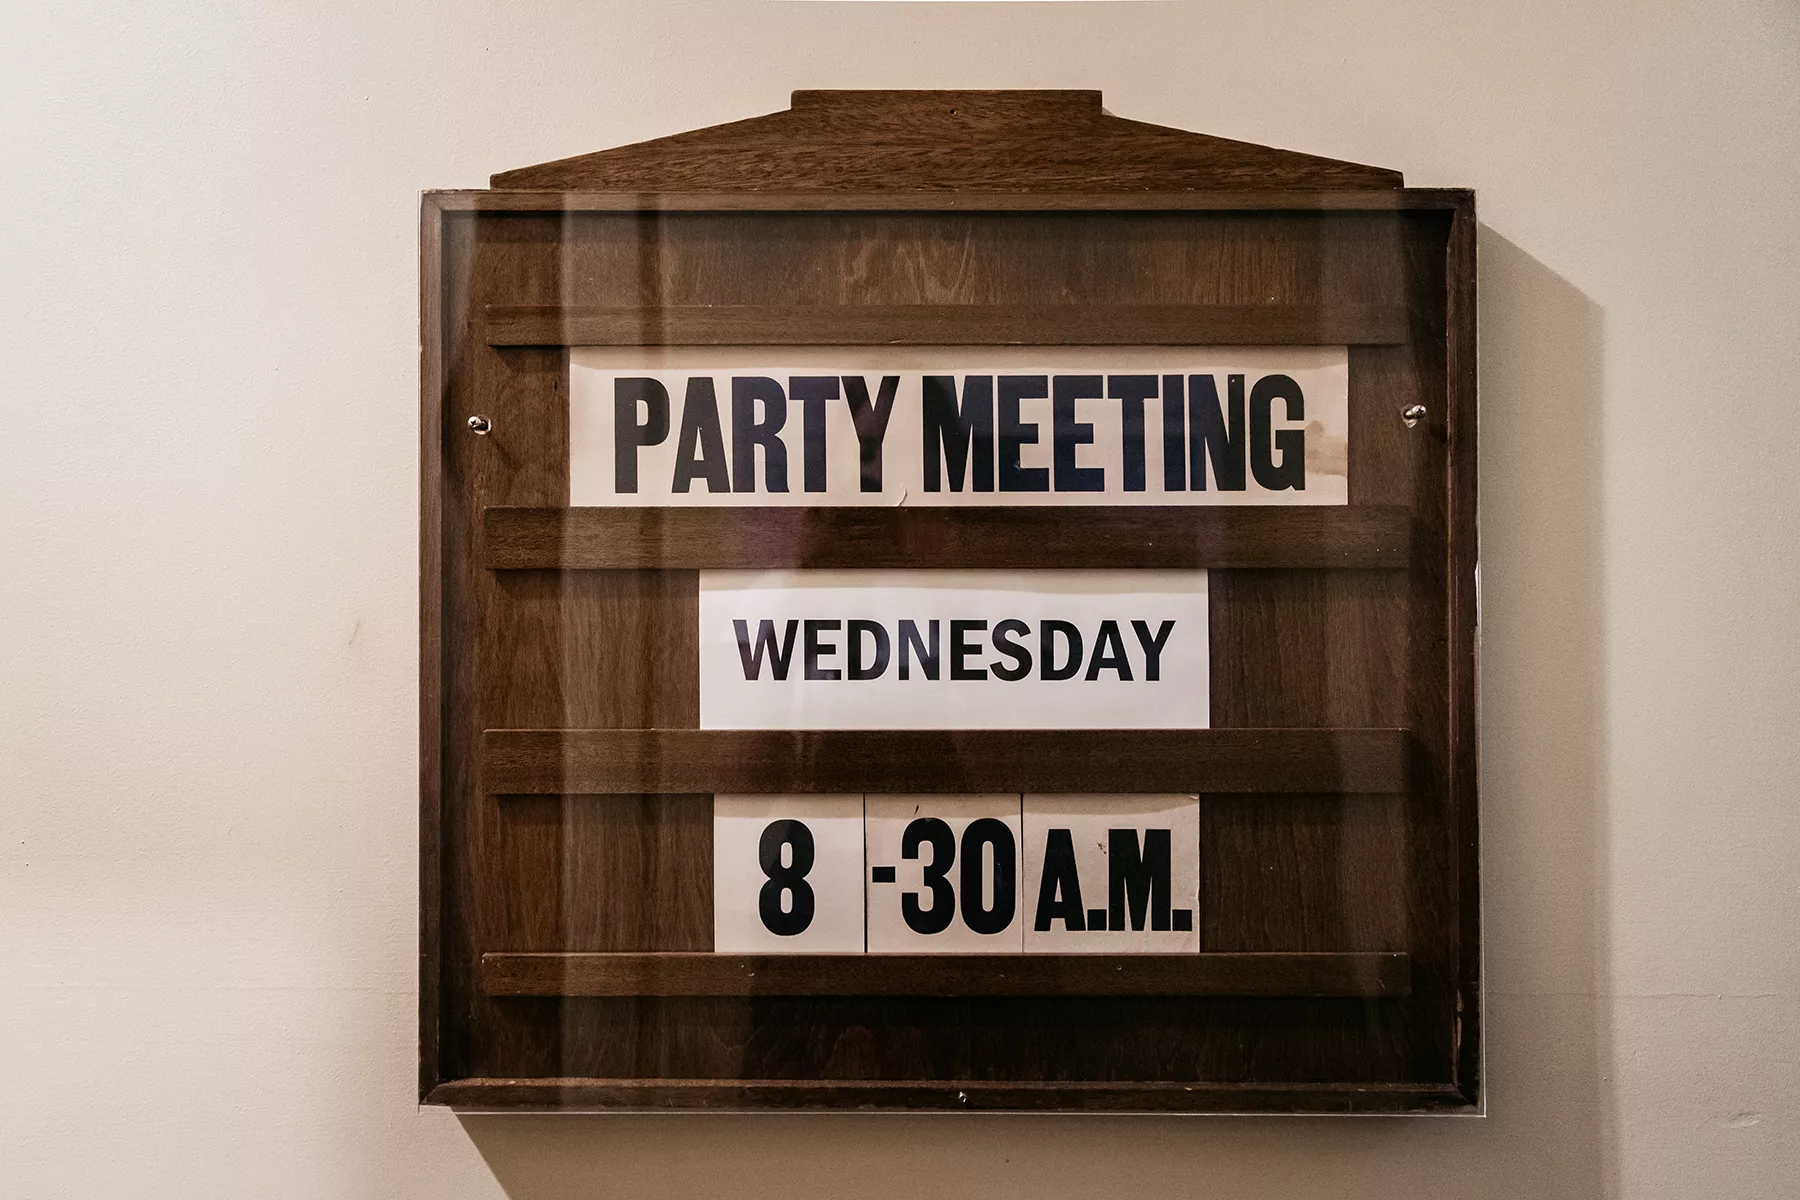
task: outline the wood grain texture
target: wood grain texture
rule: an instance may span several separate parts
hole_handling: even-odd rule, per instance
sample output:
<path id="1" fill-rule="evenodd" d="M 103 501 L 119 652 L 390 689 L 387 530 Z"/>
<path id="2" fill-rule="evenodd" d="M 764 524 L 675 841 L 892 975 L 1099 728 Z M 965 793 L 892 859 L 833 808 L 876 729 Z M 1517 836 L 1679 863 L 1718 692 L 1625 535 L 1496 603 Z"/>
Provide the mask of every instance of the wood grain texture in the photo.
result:
<path id="1" fill-rule="evenodd" d="M 1398 569 L 1406 567 L 1411 551 L 1410 512 L 1397 506 L 1083 508 L 1079 507 L 955 508 L 489 508 L 483 516 L 484 561 L 495 570 L 906 569 L 1116 569 L 1287 568 Z"/>
<path id="2" fill-rule="evenodd" d="M 473 740 L 467 727 L 475 699 L 472 688 L 475 657 L 467 651 L 475 635 L 475 579 L 470 575 L 475 531 L 466 522 L 462 506 L 469 500 L 470 484 L 452 438 L 465 346 L 456 333 L 465 318 L 473 217 L 444 213 L 436 222 L 437 243 L 428 272 L 436 283 L 430 326 L 422 331 L 422 349 L 436 360 L 423 371 L 423 419 L 434 424 L 424 431 L 425 457 L 420 476 L 440 479 L 438 495 L 422 511 L 421 544 L 434 548 L 439 573 L 422 581 L 422 654 L 432 661 L 422 662 L 421 728 L 436 732 L 421 774 L 435 773 L 439 793 L 432 822 L 421 829 L 421 886 L 437 877 L 434 918 L 421 918 L 422 930 L 435 922 L 437 945 L 422 953 L 422 969 L 433 972 L 421 989 L 437 996 L 435 1060 L 421 1063 L 421 1078 L 454 1079 L 473 1073 L 468 1048 L 479 1036 L 473 1021 L 463 1016 L 474 981 L 466 948 L 472 941 L 467 863 L 469 838 L 464 819 L 476 780 Z M 436 675 L 436 688 L 427 693 L 422 683 L 427 674 Z M 427 643 L 426 631 L 434 627 L 438 637 Z"/>
<path id="3" fill-rule="evenodd" d="M 698 577 L 695 572 L 663 570 L 571 572 L 522 569 L 493 575 L 488 628 L 494 643 L 494 669 L 484 676 L 484 713 L 490 726 L 537 728 L 690 728 L 698 725 Z"/>
<path id="4" fill-rule="evenodd" d="M 485 785 L 494 794 L 796 793 L 1173 792 L 1399 792 L 1407 787 L 1409 742 L 1403 729 L 1263 729 L 1147 730 L 788 731 L 770 730 L 618 729 L 487 730 L 484 741 Z"/>
<path id="5" fill-rule="evenodd" d="M 913 1080 L 925 1083 L 976 1080 L 1161 1082 L 1173 1091 L 1202 1083 L 1419 1082 L 1389 1043 L 1390 1027 L 1403 1017 L 1408 998 L 1140 996 L 923 997 L 775 996 L 483 998 L 480 1003 L 512 1017 L 508 1031 L 550 1023 L 529 1046 L 515 1052 L 511 1077 L 550 1076 L 679 1078 L 840 1082 Z"/>
<path id="6" fill-rule="evenodd" d="M 527 931 L 553 923 L 556 897 L 539 889 L 517 891 L 499 812 L 480 790 L 480 731 L 486 710 L 503 691 L 495 667 L 509 660 L 505 629 L 493 621 L 500 604 L 500 582 L 480 565 L 477 549 L 480 508 L 492 503 L 559 504 L 567 502 L 567 357 L 560 349 L 495 350 L 469 335 L 478 315 L 497 293 L 556 286 L 560 257 L 553 245 L 518 243 L 487 222 L 464 215 L 445 222 L 442 262 L 444 351 L 442 421 L 435 438 L 444 469 L 441 521 L 443 844 L 445 907 L 439 972 L 443 1015 L 438 1071 L 446 1079 L 482 1073 L 501 1061 L 552 1063 L 559 1055 L 559 1031 L 491 1004 L 480 994 L 471 950 L 514 923 Z M 494 419 L 492 436 L 474 436 L 466 420 L 478 412 Z M 545 701 L 551 703 L 557 681 L 546 680 Z M 527 658 L 516 669 L 528 676 L 536 660 Z"/>
<path id="7" fill-rule="evenodd" d="M 1199 931 L 1203 948 L 1217 952 L 1300 951 L 1372 951 L 1412 944 L 1406 906 L 1412 842 L 1403 796 L 1362 794 L 1234 795 L 1208 794 L 1201 808 Z"/>
<path id="8" fill-rule="evenodd" d="M 1456 1022 L 1453 1045 L 1456 1078 L 1467 1103 L 1479 1105 L 1483 1092 L 1481 907 L 1479 881 L 1479 731 L 1477 715 L 1479 592 L 1477 433 L 1476 277 L 1478 225 L 1473 192 L 1459 196 L 1452 216 L 1446 253 L 1446 434 L 1448 458 L 1449 619 L 1447 633 L 1449 750 L 1447 803 L 1456 858 Z"/>
<path id="9" fill-rule="evenodd" d="M 441 683 L 434 706 L 422 660 L 422 741 L 441 772 L 435 805 L 421 764 L 422 837 L 421 912 L 421 1090 L 434 1103 L 612 1108 L 874 1107 L 1171 1111 L 1466 1111 L 1479 1100 L 1479 997 L 1473 753 L 1473 208 L 1467 193 L 1348 190 L 953 192 L 707 192 L 675 190 L 433 194 L 438 249 L 422 233 L 423 479 L 441 462 L 436 501 L 422 493 L 422 652 L 436 627 Z M 530 565 L 494 571 L 485 510 L 566 506 L 566 358 L 562 348 L 490 346 L 485 321 L 495 310 L 792 305 L 1080 306 L 1099 312 L 1163 306 L 1367 306 L 1406 313 L 1400 341 L 1351 348 L 1351 510 L 1403 510 L 1409 546 L 1402 569 L 1350 570 L 1302 556 L 1288 537 L 1288 560 L 1216 567 L 1212 581 L 1215 724 L 1240 731 L 1267 725 L 1410 729 L 1407 763 L 1354 791 L 1205 792 L 1199 926 L 1207 952 L 1407 953 L 1411 992 L 1395 996 L 488 996 L 479 952 L 703 952 L 710 947 L 710 784 L 687 792 L 490 796 L 485 730 L 681 727 L 696 723 L 693 569 L 569 569 L 538 525 Z M 496 417 L 496 435 L 477 439 L 462 424 L 475 411 Z M 1432 416 L 1408 431 L 1397 410 L 1415 400 Z M 670 567 L 646 532 L 640 561 Z M 424 554 L 442 546 L 436 579 Z"/>
<path id="10" fill-rule="evenodd" d="M 649 796 L 519 795 L 500 799 L 494 855 L 511 885 L 496 900 L 508 910 L 497 924 L 511 939 L 507 947 L 532 952 L 710 951 L 713 947 L 712 796 L 694 794 Z"/>
<path id="11" fill-rule="evenodd" d="M 418 1086 L 421 1100 L 440 1083 L 441 976 L 445 911 L 450 901 L 444 890 L 443 841 L 442 613 L 444 489 L 440 440 L 443 423 L 443 210 L 428 196 L 420 206 L 420 427 L 419 788 L 420 822 L 419 1005 Z"/>
<path id="12" fill-rule="evenodd" d="M 668 953 L 632 954 L 488 952 L 482 956 L 481 977 L 487 994 L 499 996 L 722 996 L 770 995 L 1009 996 L 1401 996 L 1410 989 L 1410 962 L 1404 953 L 1109 955 L 763 955 Z"/>
<path id="13" fill-rule="evenodd" d="M 553 272 L 560 285 L 499 292 L 475 311 L 662 307 L 933 306 L 988 308 L 1084 305 L 1095 311 L 1189 308 L 1387 309 L 1407 302 L 1403 260 L 1390 253 L 1405 212 L 1353 211 L 1323 215 L 1305 210 L 1107 212 L 1049 209 L 1007 212 L 845 211 L 670 211 L 649 208 L 633 211 L 543 211 L 475 214 L 486 237 L 536 272 Z"/>
<path id="14" fill-rule="evenodd" d="M 789 110 L 496 174 L 490 180 L 494 188 L 747 191 L 764 190 L 978 190 L 1023 192 L 1203 188 L 1399 188 L 1399 172 L 1132 121 L 1104 113 L 1099 91 L 795 91 Z"/>
<path id="15" fill-rule="evenodd" d="M 1463 1096 L 1452 1087 L 1390 1082 L 1324 1083 L 1309 1081 L 1280 1085 L 1211 1082 L 1178 1084 L 1114 1081 L 814 1081 L 726 1078 L 473 1078 L 444 1083 L 426 1099 L 464 1111 L 486 1111 L 843 1110 L 1033 1112 L 1053 1111 L 1266 1113 L 1275 1111 L 1339 1115 L 1458 1112 L 1467 1108 Z"/>
<path id="16" fill-rule="evenodd" d="M 604 307 L 496 306 L 488 310 L 484 324 L 486 340 L 496 346 L 766 345 L 771 346 L 928 345 L 988 346 L 1163 345 L 1305 345 L 1395 344 L 1404 341 L 1406 314 L 1398 305 L 1134 305 L 1097 311 L 1080 305 L 689 305 L 608 306 Z"/>
<path id="17" fill-rule="evenodd" d="M 1241 212 L 1254 211 L 1391 212 L 1455 209 L 1469 193 L 1467 189 L 1292 189 L 1275 191 L 1251 189 L 1111 192 L 1104 191 L 1046 192 L 925 191 L 733 192 L 729 191 L 433 190 L 424 195 L 446 212 L 530 213 L 535 212 L 1006 212 L 1080 211 L 1114 213 L 1141 212 Z"/>

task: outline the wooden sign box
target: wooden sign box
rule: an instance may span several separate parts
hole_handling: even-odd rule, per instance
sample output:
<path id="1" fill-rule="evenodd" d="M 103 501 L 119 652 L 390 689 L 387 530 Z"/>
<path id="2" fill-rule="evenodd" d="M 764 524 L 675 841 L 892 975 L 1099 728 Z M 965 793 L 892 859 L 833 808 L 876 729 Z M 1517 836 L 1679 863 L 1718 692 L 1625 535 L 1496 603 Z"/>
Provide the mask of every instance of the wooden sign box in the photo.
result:
<path id="1" fill-rule="evenodd" d="M 1398 173 L 1146 125 L 1106 115 L 1095 92 L 797 93 L 791 111 L 501 174 L 490 191 L 427 193 L 422 216 L 422 648 L 421 1095 L 424 1102 L 483 1108 L 698 1109 L 812 1108 L 1330 1112 L 1469 1111 L 1481 1105 L 1475 693 L 1475 216 L 1469 191 L 1404 189 Z M 1349 504 L 1311 508 L 631 509 L 569 507 L 569 351 L 579 346 L 892 346 L 1349 346 Z M 1212 728 L 1192 731 L 730 731 L 698 729 L 697 573 L 704 568 L 1209 568 Z M 712 794 L 771 792 L 1199 792 L 1199 955 L 750 956 L 712 954 Z"/>

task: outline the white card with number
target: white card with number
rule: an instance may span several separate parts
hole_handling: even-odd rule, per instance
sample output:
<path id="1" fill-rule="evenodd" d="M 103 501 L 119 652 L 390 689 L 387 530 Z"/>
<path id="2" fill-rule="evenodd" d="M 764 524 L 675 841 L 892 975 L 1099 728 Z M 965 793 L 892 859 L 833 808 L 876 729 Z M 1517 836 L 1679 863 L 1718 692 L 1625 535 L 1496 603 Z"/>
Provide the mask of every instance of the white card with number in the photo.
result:
<path id="1" fill-rule="evenodd" d="M 1198 796 L 1191 795 L 1027 795 L 1023 797 L 1024 862 L 1022 904 L 1025 952 L 1088 953 L 1193 953 L 1198 951 Z"/>
<path id="2" fill-rule="evenodd" d="M 714 949 L 718 952 L 761 953 L 859 953 L 865 951 L 863 869 L 863 796 L 851 795 L 719 795 L 714 797 Z"/>
<path id="3" fill-rule="evenodd" d="M 946 953 L 1019 953 L 1022 949 L 1022 923 L 1019 918 L 1021 799 L 1020 795 L 870 795 L 866 799 L 867 923 L 869 952 Z"/>

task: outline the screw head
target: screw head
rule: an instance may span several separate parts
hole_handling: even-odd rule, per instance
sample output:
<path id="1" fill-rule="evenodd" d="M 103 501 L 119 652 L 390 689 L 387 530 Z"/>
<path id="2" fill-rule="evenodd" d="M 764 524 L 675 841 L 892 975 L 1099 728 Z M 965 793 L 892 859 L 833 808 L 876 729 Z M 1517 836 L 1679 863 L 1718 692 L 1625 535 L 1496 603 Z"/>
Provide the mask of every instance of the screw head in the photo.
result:
<path id="1" fill-rule="evenodd" d="M 484 416 L 474 415 L 468 418 L 467 424 L 471 431 L 478 435 L 485 436 L 491 432 L 492 422 Z"/>
<path id="2" fill-rule="evenodd" d="M 1410 429 L 1416 427 L 1427 415 L 1428 411 L 1424 405 L 1415 404 L 1407 407 L 1401 411 L 1401 418 L 1405 426 Z"/>

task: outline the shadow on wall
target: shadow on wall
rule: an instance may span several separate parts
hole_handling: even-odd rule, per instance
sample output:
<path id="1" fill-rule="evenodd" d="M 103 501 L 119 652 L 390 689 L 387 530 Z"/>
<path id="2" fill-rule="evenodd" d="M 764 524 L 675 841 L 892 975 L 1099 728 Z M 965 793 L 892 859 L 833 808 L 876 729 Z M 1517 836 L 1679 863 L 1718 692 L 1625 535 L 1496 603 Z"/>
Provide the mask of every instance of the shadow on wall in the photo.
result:
<path id="1" fill-rule="evenodd" d="M 1486 900 L 1488 1118 L 1256 1118 L 799 1115 L 464 1116 L 462 1124 L 511 1200 L 564 1200 L 576 1197 L 1014 1197 L 1147 1195 L 1244 1197 L 1597 1197 L 1616 1181 L 1606 926 L 1605 698 L 1602 453 L 1603 314 L 1580 290 L 1485 226 L 1481 231 L 1482 532 L 1485 588 L 1482 677 L 1484 891 Z"/>

